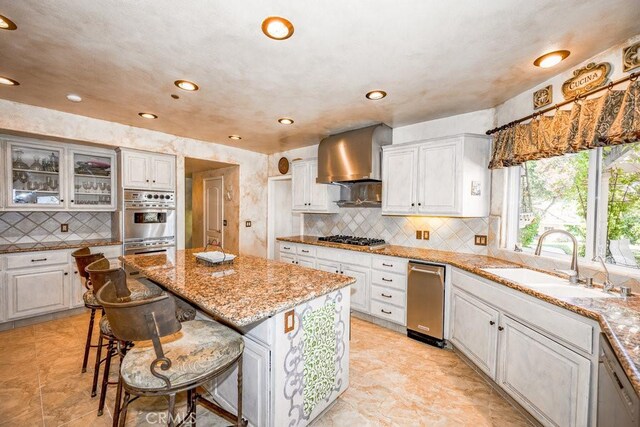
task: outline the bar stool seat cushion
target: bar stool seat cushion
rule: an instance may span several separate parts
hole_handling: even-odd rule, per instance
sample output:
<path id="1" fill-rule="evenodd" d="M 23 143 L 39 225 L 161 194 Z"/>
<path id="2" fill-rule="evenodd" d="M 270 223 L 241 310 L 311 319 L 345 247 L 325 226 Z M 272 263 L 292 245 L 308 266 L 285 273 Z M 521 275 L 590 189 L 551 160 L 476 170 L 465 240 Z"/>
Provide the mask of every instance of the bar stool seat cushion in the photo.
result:
<path id="1" fill-rule="evenodd" d="M 193 320 L 182 324 L 182 329 L 175 334 L 162 338 L 162 346 L 166 357 L 171 360 L 172 366 L 164 372 L 158 365 L 157 372 L 169 378 L 172 388 L 177 388 L 204 380 L 235 361 L 242 354 L 244 347 L 242 336 L 233 330 L 217 322 L 209 321 Z M 125 356 L 121 368 L 121 375 L 125 384 L 134 388 L 147 391 L 166 390 L 165 382 L 151 373 L 150 366 L 156 357 L 151 340 L 137 343 Z"/>
<path id="2" fill-rule="evenodd" d="M 84 303 L 87 308 L 101 308 L 101 306 L 97 301 L 94 294 L 93 290 L 87 290 L 83 295 L 83 299 Z"/>
<path id="3" fill-rule="evenodd" d="M 194 320 L 196 316 L 196 309 L 190 305 L 179 298 L 175 297 L 176 307 L 176 319 L 181 323 Z"/>
<path id="4" fill-rule="evenodd" d="M 99 323 L 100 331 L 102 334 L 110 338 L 114 337 L 113 336 L 113 333 L 108 319 L 106 316 L 102 316 Z"/>

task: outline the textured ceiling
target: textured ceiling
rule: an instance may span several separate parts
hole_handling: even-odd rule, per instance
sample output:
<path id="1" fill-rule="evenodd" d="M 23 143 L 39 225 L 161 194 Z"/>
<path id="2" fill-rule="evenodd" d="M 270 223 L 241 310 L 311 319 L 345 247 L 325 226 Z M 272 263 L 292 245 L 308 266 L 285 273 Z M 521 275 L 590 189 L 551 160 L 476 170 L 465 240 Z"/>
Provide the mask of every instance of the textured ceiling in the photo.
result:
<path id="1" fill-rule="evenodd" d="M 379 122 L 394 127 L 494 106 L 640 31 L 638 0 L 496 0 L 492 1 L 378 0 L 267 1 L 263 0 L 222 1 L 202 0 L 101 0 L 0 0 L 0 13 L 16 21 L 17 31 L 0 31 L 0 74 L 21 81 L 18 87 L 0 87 L 1 98 L 267 153 L 313 144 L 326 135 Z M 295 34 L 286 41 L 274 41 L 261 34 L 260 23 L 269 15 L 282 15 L 295 25 Z M 557 67 L 546 70 L 533 67 L 532 60 L 544 52 L 561 48 L 572 50 L 570 58 Z M 191 94 L 177 89 L 172 81 L 183 78 L 197 82 L 202 90 Z M 363 95 L 376 87 L 388 91 L 387 99 L 369 102 Z M 66 93 L 79 93 L 85 100 L 77 105 L 66 100 Z M 160 116 L 157 120 L 144 120 L 136 114 L 147 110 Z M 295 125 L 279 125 L 278 117 L 293 117 Z M 242 135 L 241 142 L 227 139 L 230 134 Z M 172 92 L 181 96 L 179 100 L 171 99 Z"/>

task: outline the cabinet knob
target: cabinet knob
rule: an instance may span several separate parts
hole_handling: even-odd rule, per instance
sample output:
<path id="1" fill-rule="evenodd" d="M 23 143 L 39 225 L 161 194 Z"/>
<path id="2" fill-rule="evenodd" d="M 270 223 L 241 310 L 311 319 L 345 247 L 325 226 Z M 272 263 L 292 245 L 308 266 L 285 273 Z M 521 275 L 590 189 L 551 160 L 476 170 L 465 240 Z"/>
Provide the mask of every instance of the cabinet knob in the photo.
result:
<path id="1" fill-rule="evenodd" d="M 64 275 L 67 276 L 68 274 L 68 272 L 65 272 Z"/>
<path id="2" fill-rule="evenodd" d="M 153 180 L 153 183 L 157 182 L 155 181 L 157 180 Z"/>
<path id="3" fill-rule="evenodd" d="M 411 206 L 414 207 L 415 205 L 415 203 L 411 203 Z"/>
<path id="4" fill-rule="evenodd" d="M 146 182 L 148 183 L 149 181 L 147 178 Z"/>
<path id="5" fill-rule="evenodd" d="M 418 206 L 421 206 L 421 203 L 418 203 Z"/>
<path id="6" fill-rule="evenodd" d="M 60 199 L 60 202 L 64 202 L 64 199 Z"/>
<path id="7" fill-rule="evenodd" d="M 493 325 L 491 326 L 495 325 L 495 321 L 490 321 L 490 323 L 489 321 L 490 325 Z"/>
<path id="8" fill-rule="evenodd" d="M 500 326 L 498 328 L 499 331 L 503 331 L 504 329 L 504 327 Z"/>
<path id="9" fill-rule="evenodd" d="M 335 273 L 339 273 L 339 270 L 336 270 Z"/>
<path id="10" fill-rule="evenodd" d="M 73 200 L 72 198 L 71 203 L 74 203 L 74 199 Z"/>

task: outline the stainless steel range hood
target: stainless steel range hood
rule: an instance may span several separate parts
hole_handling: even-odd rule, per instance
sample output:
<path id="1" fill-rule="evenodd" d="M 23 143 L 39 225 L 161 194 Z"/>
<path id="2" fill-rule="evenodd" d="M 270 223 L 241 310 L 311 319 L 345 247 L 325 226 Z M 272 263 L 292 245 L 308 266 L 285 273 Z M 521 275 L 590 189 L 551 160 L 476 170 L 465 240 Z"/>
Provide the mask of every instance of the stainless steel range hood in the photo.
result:
<path id="1" fill-rule="evenodd" d="M 381 181 L 381 147 L 392 143 L 392 129 L 384 124 L 379 124 L 330 136 L 321 141 L 318 148 L 318 170 L 317 183 L 350 183 L 364 181 Z"/>

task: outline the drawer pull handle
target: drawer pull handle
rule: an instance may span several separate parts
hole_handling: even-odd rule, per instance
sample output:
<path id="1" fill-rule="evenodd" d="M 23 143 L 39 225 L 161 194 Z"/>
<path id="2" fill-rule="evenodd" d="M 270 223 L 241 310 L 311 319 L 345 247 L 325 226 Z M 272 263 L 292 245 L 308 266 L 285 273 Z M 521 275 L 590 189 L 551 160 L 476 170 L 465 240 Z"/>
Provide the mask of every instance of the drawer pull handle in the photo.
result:
<path id="1" fill-rule="evenodd" d="M 493 325 L 491 326 L 495 325 L 495 321 L 490 321 L 490 323 L 489 321 L 490 325 Z"/>
<path id="2" fill-rule="evenodd" d="M 382 263 L 382 266 L 387 267 L 393 267 L 393 264 L 390 264 Z"/>
<path id="3" fill-rule="evenodd" d="M 381 293 L 381 296 L 387 298 L 392 298 L 392 295 L 388 295 L 384 293 Z"/>
<path id="4" fill-rule="evenodd" d="M 292 248 L 284 246 L 283 245 L 283 249 L 288 250 L 290 250 Z"/>
<path id="5" fill-rule="evenodd" d="M 504 327 L 500 326 L 498 328 L 499 331 L 503 331 L 504 329 Z"/>
<path id="6" fill-rule="evenodd" d="M 309 253 L 309 251 L 307 250 L 301 250 L 301 252 L 305 253 Z"/>
<path id="7" fill-rule="evenodd" d="M 32 259 L 31 262 L 40 262 L 47 261 L 47 258 L 43 258 L 39 259 Z"/>
<path id="8" fill-rule="evenodd" d="M 392 314 L 392 312 L 390 311 L 386 311 L 383 309 L 381 309 L 381 312 L 385 314 Z"/>
<path id="9" fill-rule="evenodd" d="M 386 282 L 393 282 L 393 279 L 387 279 L 383 277 L 380 279 Z"/>

